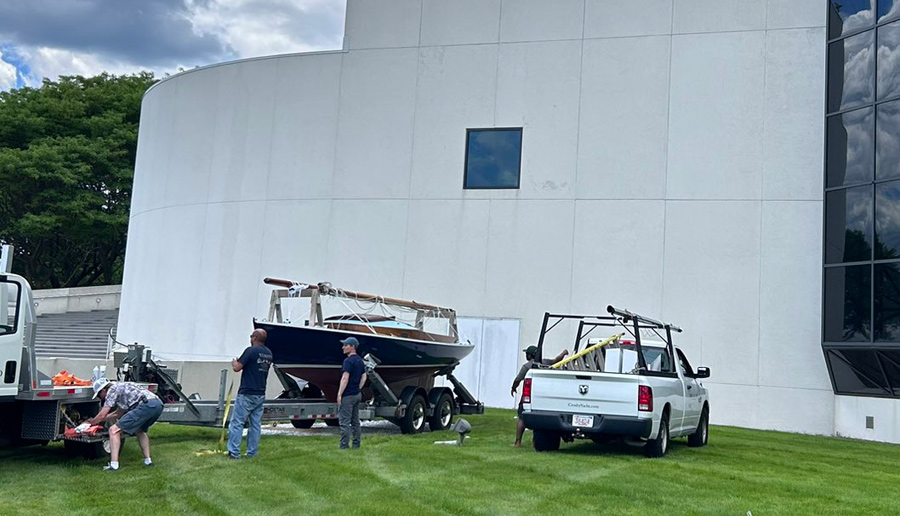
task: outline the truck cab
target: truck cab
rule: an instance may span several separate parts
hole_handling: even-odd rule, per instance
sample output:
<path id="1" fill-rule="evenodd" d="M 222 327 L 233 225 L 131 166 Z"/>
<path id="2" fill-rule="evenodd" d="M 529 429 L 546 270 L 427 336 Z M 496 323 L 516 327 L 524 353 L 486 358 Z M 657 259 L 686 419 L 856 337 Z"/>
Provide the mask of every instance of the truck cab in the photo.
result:
<path id="1" fill-rule="evenodd" d="M 100 409 L 100 401 L 93 399 L 92 387 L 54 386 L 51 377 L 38 370 L 34 344 L 37 325 L 31 287 L 23 277 L 6 272 L 0 267 L 0 448 L 36 444 L 45 444 L 51 441 L 64 440 L 66 449 L 70 454 L 97 457 L 103 455 L 108 449 L 106 434 L 71 437 L 65 435 L 66 428 L 75 426 L 74 422 L 96 415 Z M 8 246 L 4 246 L 4 255 L 8 257 Z"/>

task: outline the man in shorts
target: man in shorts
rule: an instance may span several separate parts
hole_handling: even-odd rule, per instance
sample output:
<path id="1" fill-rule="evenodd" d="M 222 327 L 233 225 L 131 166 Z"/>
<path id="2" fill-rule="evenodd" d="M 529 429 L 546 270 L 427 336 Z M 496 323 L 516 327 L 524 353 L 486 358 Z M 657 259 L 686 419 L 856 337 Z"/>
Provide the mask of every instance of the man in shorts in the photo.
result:
<path id="1" fill-rule="evenodd" d="M 119 454 L 121 446 L 122 433 L 136 436 L 143 454 L 143 464 L 148 467 L 153 465 L 150 455 L 149 438 L 147 434 L 149 427 L 155 423 L 163 411 L 163 404 L 157 396 L 141 385 L 128 382 L 111 382 L 105 378 L 99 378 L 93 382 L 94 398 L 99 397 L 104 403 L 99 413 L 87 422 L 93 426 L 109 419 L 119 418 L 117 422 L 109 428 L 111 461 L 103 470 L 115 472 L 119 469 Z"/>

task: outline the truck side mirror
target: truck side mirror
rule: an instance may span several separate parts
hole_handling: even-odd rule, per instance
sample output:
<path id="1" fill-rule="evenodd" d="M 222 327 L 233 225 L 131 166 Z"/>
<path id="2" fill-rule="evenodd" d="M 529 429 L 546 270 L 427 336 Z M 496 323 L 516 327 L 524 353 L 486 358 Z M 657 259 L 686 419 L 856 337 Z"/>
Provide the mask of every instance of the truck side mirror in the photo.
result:
<path id="1" fill-rule="evenodd" d="M 697 372 L 696 370 L 695 378 L 706 378 L 710 377 L 710 371 L 708 367 L 698 367 Z"/>

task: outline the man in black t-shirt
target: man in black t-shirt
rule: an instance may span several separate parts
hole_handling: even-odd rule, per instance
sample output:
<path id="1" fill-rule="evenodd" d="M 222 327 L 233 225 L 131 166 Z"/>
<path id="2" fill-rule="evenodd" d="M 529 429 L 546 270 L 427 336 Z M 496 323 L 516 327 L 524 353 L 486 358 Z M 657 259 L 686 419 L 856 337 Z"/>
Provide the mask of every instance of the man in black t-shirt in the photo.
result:
<path id="1" fill-rule="evenodd" d="M 350 337 L 341 340 L 343 353 L 347 355 L 342 366 L 342 373 L 337 398 L 337 402 L 339 406 L 339 422 L 341 430 L 340 449 L 348 449 L 352 430 L 353 448 L 359 448 L 361 435 L 359 415 L 359 408 L 361 400 L 361 390 L 367 379 L 364 362 L 356 353 L 359 343 L 355 337 Z"/>
<path id="2" fill-rule="evenodd" d="M 245 422 L 249 419 L 249 427 L 247 440 L 246 457 L 251 458 L 257 456 L 259 439 L 261 432 L 261 423 L 268 373 L 273 360 L 271 351 L 264 345 L 268 334 L 262 329 L 255 329 L 250 336 L 251 346 L 246 348 L 240 357 L 232 360 L 233 371 L 242 373 L 239 391 L 234 403 L 232 415 L 229 424 L 229 437 L 228 446 L 229 458 L 236 459 L 240 458 L 240 449 Z"/>

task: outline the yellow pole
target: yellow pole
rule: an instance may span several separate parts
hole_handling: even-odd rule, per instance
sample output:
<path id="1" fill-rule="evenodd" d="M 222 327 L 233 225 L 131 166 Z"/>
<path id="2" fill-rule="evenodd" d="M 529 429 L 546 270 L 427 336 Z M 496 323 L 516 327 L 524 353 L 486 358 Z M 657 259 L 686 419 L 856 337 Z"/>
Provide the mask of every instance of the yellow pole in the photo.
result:
<path id="1" fill-rule="evenodd" d="M 234 382 L 232 379 L 229 389 L 225 404 L 225 410 L 223 419 L 221 436 L 217 446 L 217 453 L 224 453 L 224 446 L 226 435 L 226 430 L 228 423 L 228 418 L 230 410 L 231 404 L 231 398 L 233 387 Z"/>
<path id="2" fill-rule="evenodd" d="M 621 333 L 612 336 L 599 343 L 584 349 L 581 351 L 552 365 L 551 368 L 558 369 L 567 364 L 591 352 L 599 349 L 608 344 L 621 338 L 625 334 Z"/>

